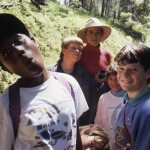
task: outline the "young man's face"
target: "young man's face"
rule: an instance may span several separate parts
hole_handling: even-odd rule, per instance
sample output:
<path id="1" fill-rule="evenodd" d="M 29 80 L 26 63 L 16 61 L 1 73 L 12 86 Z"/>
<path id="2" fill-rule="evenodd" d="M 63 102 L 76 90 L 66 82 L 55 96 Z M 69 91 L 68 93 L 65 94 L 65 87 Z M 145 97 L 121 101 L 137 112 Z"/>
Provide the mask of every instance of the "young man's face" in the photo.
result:
<path id="1" fill-rule="evenodd" d="M 40 51 L 35 43 L 30 38 L 25 35 L 21 34 L 15 34 L 5 40 L 3 45 L 0 46 L 0 60 L 3 65 L 11 72 L 16 74 L 22 77 L 30 78 L 38 76 L 42 73 L 44 66 L 43 59 Z"/>
<path id="2" fill-rule="evenodd" d="M 147 80 L 150 76 L 150 71 L 148 70 L 145 72 L 144 68 L 138 63 L 130 63 L 132 64 L 127 63 L 124 65 L 118 65 L 118 72 L 117 74 L 118 80 L 121 86 L 124 91 L 127 91 L 129 98 L 133 98 L 139 95 L 147 86 Z"/>
<path id="3" fill-rule="evenodd" d="M 99 45 L 100 38 L 102 37 L 103 33 L 102 34 L 102 29 L 99 27 L 90 27 L 86 32 L 86 38 L 88 43 L 93 46 L 96 47 Z"/>
<path id="4" fill-rule="evenodd" d="M 108 77 L 107 81 L 108 79 L 108 84 L 112 91 L 115 92 L 119 92 L 121 89 L 121 87 L 118 81 L 117 76 L 118 75 L 112 75 L 108 76 Z"/>
<path id="5" fill-rule="evenodd" d="M 69 47 L 65 49 L 63 49 L 64 59 L 67 59 L 68 61 L 76 63 L 77 62 L 80 60 L 82 54 L 82 50 L 83 46 L 82 48 L 81 44 L 75 43 L 71 43 L 67 46 Z"/>

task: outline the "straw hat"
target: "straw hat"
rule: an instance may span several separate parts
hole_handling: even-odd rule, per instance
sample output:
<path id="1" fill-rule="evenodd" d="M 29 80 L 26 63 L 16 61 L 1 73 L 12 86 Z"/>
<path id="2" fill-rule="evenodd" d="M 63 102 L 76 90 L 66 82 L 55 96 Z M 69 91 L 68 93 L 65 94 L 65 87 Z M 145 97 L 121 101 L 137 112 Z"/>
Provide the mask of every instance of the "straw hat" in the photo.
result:
<path id="1" fill-rule="evenodd" d="M 111 28 L 107 26 L 102 24 L 97 18 L 93 18 L 89 19 L 86 23 L 85 28 L 82 29 L 78 31 L 77 36 L 81 38 L 85 44 L 86 42 L 87 44 L 86 37 L 86 30 L 91 27 L 99 27 L 103 29 L 103 33 L 102 37 L 101 37 L 99 42 L 101 42 L 108 38 L 111 33 Z"/>

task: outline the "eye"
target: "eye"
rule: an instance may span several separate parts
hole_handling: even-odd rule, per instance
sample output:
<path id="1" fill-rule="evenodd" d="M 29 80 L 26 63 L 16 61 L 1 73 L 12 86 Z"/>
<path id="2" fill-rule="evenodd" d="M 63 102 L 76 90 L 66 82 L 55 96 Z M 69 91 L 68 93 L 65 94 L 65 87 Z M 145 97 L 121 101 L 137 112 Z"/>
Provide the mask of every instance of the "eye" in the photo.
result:
<path id="1" fill-rule="evenodd" d="M 136 72 L 138 70 L 135 68 L 130 69 L 133 71 L 131 72 Z"/>
<path id="2" fill-rule="evenodd" d="M 4 49 L 2 53 L 4 57 L 9 57 L 11 55 L 12 51 L 8 49 L 5 49 L 5 51 Z"/>
<path id="3" fill-rule="evenodd" d="M 23 42 L 23 38 L 21 37 L 16 37 L 14 40 L 13 45 L 21 45 Z"/>

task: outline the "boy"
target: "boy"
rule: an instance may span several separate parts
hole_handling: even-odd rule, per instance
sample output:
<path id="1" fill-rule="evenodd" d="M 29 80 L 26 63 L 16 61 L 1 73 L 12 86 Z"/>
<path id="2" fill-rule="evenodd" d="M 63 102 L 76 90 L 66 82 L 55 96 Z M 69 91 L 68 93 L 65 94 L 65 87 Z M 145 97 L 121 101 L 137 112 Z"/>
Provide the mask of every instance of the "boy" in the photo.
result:
<path id="1" fill-rule="evenodd" d="M 10 14 L 0 14 L 0 63 L 3 69 L 16 74 L 20 76 L 20 78 L 14 85 L 19 87 L 19 96 L 17 96 L 16 100 L 12 102 L 12 97 L 9 97 L 10 94 L 14 96 L 13 93 L 16 89 L 13 92 L 7 89 L 4 92 L 0 97 L 0 134 L 1 132 L 0 141 L 0 150 L 9 150 L 14 149 L 19 150 L 52 150 L 67 149 L 71 150 L 76 148 L 77 120 L 82 114 L 88 108 L 84 97 L 80 87 L 76 81 L 72 77 L 68 75 L 48 72 L 44 65 L 43 58 L 37 44 L 33 40 L 30 36 L 28 31 L 23 23 L 19 19 L 14 16 Z M 14 111 L 18 111 L 16 110 L 20 109 L 19 119 L 20 119 L 19 125 L 16 131 L 16 126 L 14 126 L 18 123 L 13 121 L 15 117 L 11 117 L 14 115 Z M 20 106 L 13 105 L 20 100 Z M 67 86 L 71 88 L 71 93 L 67 87 Z"/>
<path id="2" fill-rule="evenodd" d="M 125 105 L 122 109 L 118 117 L 116 127 L 115 133 L 115 137 L 114 150 L 122 150 L 127 149 L 132 150 L 130 149 L 139 150 L 149 150 L 150 148 L 150 135 L 149 131 L 150 119 L 150 90 L 148 87 L 148 85 L 150 81 L 150 49 L 149 47 L 142 44 L 130 44 L 132 45 L 127 45 L 121 49 L 121 50 L 116 56 L 115 60 L 117 61 L 118 65 L 118 72 L 117 74 L 118 80 L 123 90 L 127 92 L 124 97 L 124 99 L 127 103 Z"/>
<path id="3" fill-rule="evenodd" d="M 97 110 L 95 118 L 95 124 L 99 124 L 100 125 L 105 129 L 108 134 L 110 138 L 110 146 L 111 148 L 114 140 L 114 132 L 115 126 L 117 119 L 118 115 L 120 111 L 123 106 L 123 96 L 125 93 L 121 88 L 120 84 L 118 83 L 117 76 L 117 65 L 115 62 L 111 62 L 111 64 L 107 67 L 106 71 L 107 75 L 107 79 L 108 85 L 109 86 L 111 90 L 106 93 L 105 93 L 99 98 L 98 107 L 97 105 Z"/>
<path id="4" fill-rule="evenodd" d="M 83 92 L 89 107 L 89 110 L 84 113 L 79 120 L 79 124 L 80 126 L 87 125 L 93 123 L 94 117 L 96 112 L 96 108 L 99 97 L 98 98 L 99 91 L 97 91 L 97 88 L 98 84 L 95 79 L 90 76 L 78 62 L 82 56 L 83 42 L 79 37 L 70 36 L 63 39 L 61 46 L 61 51 L 60 58 L 54 66 L 55 67 L 48 68 L 48 70 L 70 74 L 72 76 L 77 80 Z"/>

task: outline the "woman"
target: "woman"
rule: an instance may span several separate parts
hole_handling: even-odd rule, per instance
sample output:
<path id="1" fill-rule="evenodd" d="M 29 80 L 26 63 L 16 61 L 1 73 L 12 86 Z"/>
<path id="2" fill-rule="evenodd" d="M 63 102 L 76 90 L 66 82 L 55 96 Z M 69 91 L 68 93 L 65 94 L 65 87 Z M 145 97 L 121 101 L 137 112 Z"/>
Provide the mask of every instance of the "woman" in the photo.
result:
<path id="1" fill-rule="evenodd" d="M 98 87 L 99 92 L 99 96 L 106 92 L 110 90 L 106 82 L 106 78 L 100 78 L 99 74 L 103 73 L 103 71 L 108 67 L 106 66 L 110 65 L 111 60 L 111 56 L 109 52 L 106 50 L 102 49 L 100 43 L 107 39 L 110 36 L 111 32 L 111 28 L 107 26 L 102 24 L 97 18 L 90 18 L 86 23 L 84 28 L 78 31 L 77 36 L 81 38 L 86 45 L 83 49 L 82 52 L 82 56 L 79 62 L 84 69 L 99 83 L 99 89 Z"/>
<path id="2" fill-rule="evenodd" d="M 100 69 L 106 69 L 106 67 L 110 64 L 111 58 L 110 54 L 108 51 L 101 48 L 100 42 L 102 42 L 108 38 L 111 33 L 111 28 L 107 26 L 102 24 L 97 18 L 90 18 L 86 23 L 85 27 L 82 29 L 78 31 L 77 36 L 81 38 L 86 45 L 83 49 L 82 56 L 79 62 L 88 73 L 94 77 L 97 75 Z"/>

